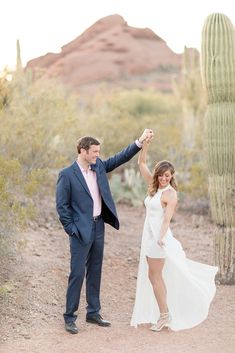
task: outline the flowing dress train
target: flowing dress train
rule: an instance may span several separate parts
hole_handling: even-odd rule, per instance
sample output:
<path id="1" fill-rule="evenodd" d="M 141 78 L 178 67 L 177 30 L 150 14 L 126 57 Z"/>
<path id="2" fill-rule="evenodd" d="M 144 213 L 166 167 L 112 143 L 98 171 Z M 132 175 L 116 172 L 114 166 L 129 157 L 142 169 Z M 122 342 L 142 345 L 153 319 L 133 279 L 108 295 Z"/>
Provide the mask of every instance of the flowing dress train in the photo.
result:
<path id="1" fill-rule="evenodd" d="M 157 241 L 164 214 L 164 209 L 161 204 L 161 194 L 172 186 L 168 185 L 165 189 L 159 189 L 153 197 L 147 196 L 145 200 L 146 214 L 142 238 L 137 281 L 135 304 L 131 320 L 131 325 L 137 327 L 138 324 L 147 323 L 156 323 L 159 317 L 160 313 L 148 275 L 148 266 L 146 256 L 153 258 L 165 258 L 165 262 L 163 270 L 163 277 L 167 290 L 167 302 L 170 314 L 172 318 L 169 327 L 175 331 L 191 328 L 197 325 L 207 318 L 209 307 L 216 291 L 215 280 L 215 276 L 218 270 L 217 267 L 204 264 L 187 259 L 179 241 L 175 239 L 170 229 L 166 232 L 165 245 L 162 249 L 157 243 Z"/>

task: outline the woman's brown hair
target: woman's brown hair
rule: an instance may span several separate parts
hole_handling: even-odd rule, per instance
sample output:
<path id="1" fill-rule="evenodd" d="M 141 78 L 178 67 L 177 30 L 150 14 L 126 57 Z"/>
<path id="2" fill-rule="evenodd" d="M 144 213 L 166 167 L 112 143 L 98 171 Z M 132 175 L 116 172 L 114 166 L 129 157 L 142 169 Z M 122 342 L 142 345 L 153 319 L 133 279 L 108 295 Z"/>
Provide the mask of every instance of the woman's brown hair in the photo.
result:
<path id="1" fill-rule="evenodd" d="M 159 182 L 158 177 L 163 175 L 168 169 L 172 175 L 173 175 L 171 179 L 170 184 L 176 191 L 177 189 L 177 185 L 173 174 L 175 173 L 175 169 L 173 165 L 169 161 L 165 160 L 162 161 L 158 162 L 154 168 L 153 172 L 153 176 L 151 184 L 149 186 L 148 193 L 150 196 L 154 196 L 154 195 L 157 191 L 159 187 Z"/>

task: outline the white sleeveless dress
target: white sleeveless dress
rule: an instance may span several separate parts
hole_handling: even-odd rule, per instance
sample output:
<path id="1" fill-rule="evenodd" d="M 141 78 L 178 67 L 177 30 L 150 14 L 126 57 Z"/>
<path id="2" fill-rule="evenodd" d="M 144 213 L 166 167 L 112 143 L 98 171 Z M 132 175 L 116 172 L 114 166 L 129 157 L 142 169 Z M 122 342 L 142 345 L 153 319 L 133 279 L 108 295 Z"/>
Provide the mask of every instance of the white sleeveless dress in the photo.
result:
<path id="1" fill-rule="evenodd" d="M 153 197 L 147 196 L 145 200 L 146 214 L 141 245 L 140 258 L 138 273 L 135 303 L 131 321 L 131 325 L 137 327 L 138 324 L 147 323 L 156 323 L 160 314 L 159 310 L 148 275 L 148 266 L 146 256 L 153 258 L 165 258 L 165 262 L 163 270 L 163 276 L 167 290 L 167 303 L 172 319 L 170 324 L 170 328 L 175 331 L 191 328 L 199 324 L 207 317 L 210 304 L 215 294 L 216 289 L 215 282 L 215 276 L 218 270 L 217 267 L 204 264 L 187 259 L 179 241 L 174 238 L 169 227 L 166 235 L 164 249 L 157 244 L 160 229 L 164 216 L 164 210 L 161 204 L 161 199 L 162 193 L 172 187 L 169 185 L 163 189 L 159 189 Z"/>

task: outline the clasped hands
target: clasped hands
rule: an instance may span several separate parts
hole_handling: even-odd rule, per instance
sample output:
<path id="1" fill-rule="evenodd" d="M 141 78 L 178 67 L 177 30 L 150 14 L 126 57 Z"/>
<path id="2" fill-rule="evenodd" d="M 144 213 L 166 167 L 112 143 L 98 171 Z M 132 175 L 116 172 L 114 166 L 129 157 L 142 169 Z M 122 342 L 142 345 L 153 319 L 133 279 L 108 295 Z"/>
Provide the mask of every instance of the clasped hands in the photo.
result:
<path id="1" fill-rule="evenodd" d="M 151 129 L 145 129 L 143 133 L 138 140 L 139 140 L 139 141 L 142 145 L 145 142 L 149 143 L 152 139 L 154 136 L 153 130 Z"/>

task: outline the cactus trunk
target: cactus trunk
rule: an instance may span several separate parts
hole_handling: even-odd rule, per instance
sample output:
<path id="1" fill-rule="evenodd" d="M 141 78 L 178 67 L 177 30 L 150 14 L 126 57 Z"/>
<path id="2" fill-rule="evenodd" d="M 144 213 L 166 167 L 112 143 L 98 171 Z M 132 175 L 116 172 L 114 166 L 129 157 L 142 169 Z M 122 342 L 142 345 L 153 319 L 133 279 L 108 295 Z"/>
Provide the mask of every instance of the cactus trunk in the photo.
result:
<path id="1" fill-rule="evenodd" d="M 208 163 L 209 181 L 209 192 L 212 218 L 216 225 L 215 240 L 215 260 L 220 269 L 219 274 L 219 279 L 221 283 L 231 284 L 235 283 L 235 177 L 235 35 L 234 28 L 228 17 L 219 13 L 208 16 L 204 24 L 202 32 L 201 66 L 203 84 L 206 90 L 207 98 L 208 102 L 206 114 L 207 136 Z"/>

